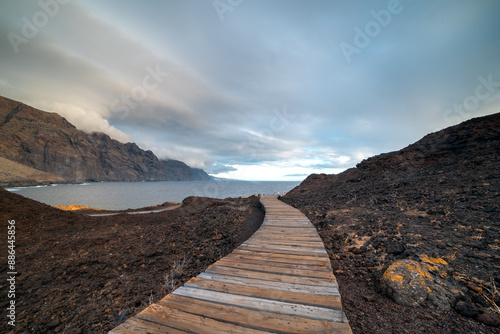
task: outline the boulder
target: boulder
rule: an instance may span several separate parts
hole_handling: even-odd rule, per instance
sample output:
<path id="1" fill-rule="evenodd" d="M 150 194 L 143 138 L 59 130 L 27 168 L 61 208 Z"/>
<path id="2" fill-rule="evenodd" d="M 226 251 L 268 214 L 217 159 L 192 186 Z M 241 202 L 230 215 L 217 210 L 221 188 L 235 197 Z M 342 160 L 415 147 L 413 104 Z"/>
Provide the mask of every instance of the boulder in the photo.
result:
<path id="1" fill-rule="evenodd" d="M 430 273 L 417 262 L 412 260 L 400 260 L 402 261 L 397 261 L 390 265 L 383 275 L 381 283 L 382 290 L 392 299 L 399 304 L 407 306 L 414 306 L 423 305 L 427 299 L 429 294 L 431 291 L 428 284 L 430 280 Z"/>
<path id="2" fill-rule="evenodd" d="M 381 287 L 383 292 L 397 303 L 402 305 L 411 306 L 425 305 L 443 311 L 449 311 L 453 306 L 457 298 L 460 294 L 460 290 L 444 279 L 445 270 L 441 268 L 446 262 L 440 259 L 429 258 L 425 256 L 423 258 L 428 262 L 420 262 L 412 260 L 403 260 L 397 261 L 391 264 L 384 274 L 381 281 Z M 433 265 L 428 264 L 429 260 Z"/>

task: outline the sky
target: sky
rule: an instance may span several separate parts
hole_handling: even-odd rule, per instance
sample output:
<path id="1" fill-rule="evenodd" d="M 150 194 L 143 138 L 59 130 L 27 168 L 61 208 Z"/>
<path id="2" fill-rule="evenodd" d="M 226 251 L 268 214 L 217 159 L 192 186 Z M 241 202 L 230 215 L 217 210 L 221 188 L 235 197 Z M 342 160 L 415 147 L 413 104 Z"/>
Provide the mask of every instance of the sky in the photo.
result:
<path id="1" fill-rule="evenodd" d="M 98 0 L 54 0 L 22 1 L 0 0 L 0 95 L 20 101 L 43 110 L 58 113 L 85 132 L 101 131 L 122 142 L 132 141 L 163 159 L 179 159 L 193 167 L 202 168 L 215 177 L 251 180 L 301 180 L 311 173 L 338 173 L 373 155 L 401 149 L 427 134 L 471 118 L 500 112 L 500 0 L 387 0 L 383 1 L 211 0 L 152 0 L 148 1 Z"/>

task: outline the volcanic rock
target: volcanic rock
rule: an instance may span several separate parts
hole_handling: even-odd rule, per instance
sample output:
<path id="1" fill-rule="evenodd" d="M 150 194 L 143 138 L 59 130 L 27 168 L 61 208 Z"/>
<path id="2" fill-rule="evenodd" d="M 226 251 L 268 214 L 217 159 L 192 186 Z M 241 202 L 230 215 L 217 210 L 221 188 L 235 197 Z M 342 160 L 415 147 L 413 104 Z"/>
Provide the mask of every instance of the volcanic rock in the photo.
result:
<path id="1" fill-rule="evenodd" d="M 488 313 L 482 313 L 477 316 L 477 321 L 479 321 L 489 326 L 494 327 L 500 327 L 500 316 Z"/>
<path id="2" fill-rule="evenodd" d="M 431 290 L 429 286 L 430 282 L 430 273 L 417 262 L 410 260 L 402 260 L 394 263 L 387 269 L 382 278 L 382 290 L 396 302 L 402 305 L 411 306 L 423 305 L 425 302 Z"/>
<path id="3" fill-rule="evenodd" d="M 479 312 L 477 308 L 472 304 L 463 301 L 459 301 L 455 306 L 455 310 L 459 313 L 467 317 L 474 318 L 478 316 Z"/>

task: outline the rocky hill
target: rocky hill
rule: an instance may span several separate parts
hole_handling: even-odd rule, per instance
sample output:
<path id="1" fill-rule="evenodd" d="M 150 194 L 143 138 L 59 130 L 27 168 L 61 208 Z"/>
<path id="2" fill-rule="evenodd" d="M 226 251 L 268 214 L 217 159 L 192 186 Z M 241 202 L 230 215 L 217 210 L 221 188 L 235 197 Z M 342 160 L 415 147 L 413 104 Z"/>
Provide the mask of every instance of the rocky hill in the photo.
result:
<path id="1" fill-rule="evenodd" d="M 30 185 L 34 185 L 56 183 L 63 183 L 66 181 L 61 177 L 57 176 L 28 167 L 2 157 L 0 157 L 0 187 L 5 186 Z"/>
<path id="2" fill-rule="evenodd" d="M 498 289 L 500 285 L 500 113 L 474 119 L 428 135 L 404 149 L 366 159 L 353 168 L 337 175 L 311 175 L 300 185 L 286 195 L 283 200 L 304 212 L 317 228 L 324 241 L 339 283 L 346 313 L 355 333 L 440 333 L 448 331 L 455 333 L 498 333 L 500 296 Z"/>
<path id="3" fill-rule="evenodd" d="M 140 149 L 135 143 L 121 143 L 102 133 L 87 134 L 79 130 L 64 118 L 57 114 L 45 112 L 16 101 L 0 97 L 0 156 L 28 167 L 59 176 L 68 181 L 147 181 L 170 180 L 209 180 L 210 176 L 202 170 L 191 168 L 182 162 L 175 160 L 159 160 L 153 152 Z"/>

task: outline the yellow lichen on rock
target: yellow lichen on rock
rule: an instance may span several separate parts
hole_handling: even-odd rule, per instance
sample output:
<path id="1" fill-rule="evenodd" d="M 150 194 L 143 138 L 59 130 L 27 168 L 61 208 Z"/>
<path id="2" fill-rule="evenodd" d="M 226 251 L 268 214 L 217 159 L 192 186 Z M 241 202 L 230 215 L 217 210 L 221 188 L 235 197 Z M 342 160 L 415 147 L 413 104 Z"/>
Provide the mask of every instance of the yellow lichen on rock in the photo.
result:
<path id="1" fill-rule="evenodd" d="M 430 278 L 430 276 L 429 272 L 423 270 L 422 267 L 421 267 L 417 265 L 413 266 L 410 265 L 408 266 L 410 270 L 417 271 L 422 278 Z"/>
<path id="2" fill-rule="evenodd" d="M 390 268 L 384 273 L 383 278 L 386 280 L 390 280 L 393 282 L 397 282 L 402 280 L 403 278 L 403 276 L 402 275 L 398 275 L 393 272 L 395 271 L 391 271 Z"/>
<path id="3" fill-rule="evenodd" d="M 406 259 L 397 261 L 391 264 L 384 273 L 381 282 L 381 287 L 385 294 L 394 300 L 398 304 L 409 306 L 414 306 L 427 304 L 440 310 L 446 311 L 451 309 L 460 291 L 444 279 L 448 276 L 446 267 L 447 262 L 439 258 L 430 258 L 424 255 L 420 255 L 421 262 Z"/>
<path id="4" fill-rule="evenodd" d="M 411 260 L 400 260 L 391 264 L 384 273 L 382 279 L 382 287 L 390 297 L 400 304 L 410 306 L 420 305 L 424 303 L 431 291 L 429 284 L 432 280 L 428 271 L 418 262 Z"/>
<path id="5" fill-rule="evenodd" d="M 100 209 L 79 205 L 70 205 L 66 206 L 58 205 L 53 207 L 55 207 L 55 208 L 66 211 L 85 210 L 90 210 L 103 211 L 107 211 L 109 210 Z"/>
<path id="6" fill-rule="evenodd" d="M 441 258 L 437 258 L 429 257 L 426 255 L 421 255 L 421 257 L 422 261 L 431 264 L 437 264 L 448 265 L 448 264 L 445 260 Z"/>
<path id="7" fill-rule="evenodd" d="M 445 266 L 448 266 L 448 262 L 441 258 L 428 257 L 427 255 L 423 254 L 420 257 L 422 264 L 428 271 L 440 276 L 442 278 L 444 278 L 448 276 L 447 271 Z"/>

